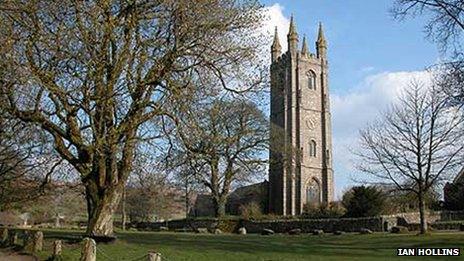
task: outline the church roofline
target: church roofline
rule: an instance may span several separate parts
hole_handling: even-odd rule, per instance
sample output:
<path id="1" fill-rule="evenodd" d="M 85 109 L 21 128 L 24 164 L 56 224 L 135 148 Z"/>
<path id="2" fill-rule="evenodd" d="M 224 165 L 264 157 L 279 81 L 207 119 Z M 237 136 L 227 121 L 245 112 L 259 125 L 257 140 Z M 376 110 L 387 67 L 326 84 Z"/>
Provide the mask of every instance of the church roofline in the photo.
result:
<path id="1" fill-rule="evenodd" d="M 464 183 L 464 166 L 459 172 L 457 176 L 454 178 L 452 183 L 456 184 L 457 183 Z"/>

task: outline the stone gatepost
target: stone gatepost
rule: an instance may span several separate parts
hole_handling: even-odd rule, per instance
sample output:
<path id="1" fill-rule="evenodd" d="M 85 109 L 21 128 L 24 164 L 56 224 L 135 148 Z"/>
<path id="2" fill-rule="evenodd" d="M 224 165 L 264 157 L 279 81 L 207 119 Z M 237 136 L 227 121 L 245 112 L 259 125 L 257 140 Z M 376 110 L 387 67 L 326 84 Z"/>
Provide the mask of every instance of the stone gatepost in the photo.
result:
<path id="1" fill-rule="evenodd" d="M 23 242 L 23 248 L 27 251 L 33 252 L 33 241 L 32 236 L 30 231 L 24 231 L 22 236 Z"/>
<path id="2" fill-rule="evenodd" d="M 9 234 L 9 244 L 10 246 L 14 246 L 19 244 L 18 237 L 18 233 L 15 231 L 11 231 Z"/>
<path id="3" fill-rule="evenodd" d="M 82 248 L 80 261 L 96 261 L 96 243 L 94 239 L 88 238 L 84 238 Z"/>
<path id="4" fill-rule="evenodd" d="M 33 234 L 32 238 L 33 244 L 33 252 L 37 252 L 42 251 L 43 245 L 43 232 L 39 231 L 37 231 Z"/>
<path id="5" fill-rule="evenodd" d="M 54 240 L 53 247 L 53 258 L 57 258 L 61 257 L 62 251 L 62 241 L 60 240 L 56 240 L 55 242 Z"/>
<path id="6" fill-rule="evenodd" d="M 159 261 L 163 260 L 161 258 L 161 254 L 153 252 L 149 252 L 147 258 L 148 256 L 148 261 Z"/>
<path id="7" fill-rule="evenodd" d="M 0 244 L 5 245 L 9 244 L 8 243 L 8 229 L 6 228 L 5 227 L 2 231 L 1 238 L 1 240 Z"/>

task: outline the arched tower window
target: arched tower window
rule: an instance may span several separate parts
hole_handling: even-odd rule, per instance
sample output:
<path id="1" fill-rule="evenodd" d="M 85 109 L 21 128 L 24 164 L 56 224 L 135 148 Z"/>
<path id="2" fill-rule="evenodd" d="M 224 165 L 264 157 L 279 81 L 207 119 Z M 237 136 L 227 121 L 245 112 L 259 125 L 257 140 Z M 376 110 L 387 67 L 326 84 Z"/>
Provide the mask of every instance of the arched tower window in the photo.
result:
<path id="1" fill-rule="evenodd" d="M 317 145 L 315 141 L 313 140 L 311 140 L 309 146 L 309 156 L 312 157 L 316 157 L 316 153 Z"/>
<path id="2" fill-rule="evenodd" d="M 309 71 L 307 75 L 308 83 L 308 88 L 312 90 L 315 90 L 316 88 L 316 75 L 313 71 Z"/>
<path id="3" fill-rule="evenodd" d="M 315 205 L 319 205 L 321 202 L 321 191 L 319 182 L 315 179 L 311 179 L 308 183 L 306 187 L 306 203 L 313 206 Z"/>

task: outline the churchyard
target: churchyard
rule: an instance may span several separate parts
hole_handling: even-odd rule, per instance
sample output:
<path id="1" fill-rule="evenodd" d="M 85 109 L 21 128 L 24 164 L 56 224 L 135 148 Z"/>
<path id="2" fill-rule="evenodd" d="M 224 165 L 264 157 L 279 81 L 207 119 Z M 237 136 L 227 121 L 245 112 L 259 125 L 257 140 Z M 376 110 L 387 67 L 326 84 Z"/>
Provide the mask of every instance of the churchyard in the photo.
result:
<path id="1" fill-rule="evenodd" d="M 118 232 L 118 240 L 114 243 L 97 243 L 97 260 L 149 260 L 146 255 L 150 252 L 160 253 L 162 261 L 189 260 L 224 260 L 228 261 L 239 260 L 355 260 L 411 260 L 411 258 L 396 256 L 396 248 L 417 247 L 464 247 L 464 232 L 440 232 L 419 236 L 413 232 L 404 234 L 376 233 L 363 235 L 358 233 L 350 233 L 339 235 L 328 233 L 321 235 L 304 234 L 296 235 L 281 234 L 269 235 L 250 234 L 246 235 L 230 234 L 217 235 L 174 232 Z M 85 231 L 61 230 L 42 230 L 44 234 L 44 249 L 36 254 L 42 260 L 46 260 L 53 254 L 53 241 L 62 240 L 62 260 L 79 260 L 81 253 L 81 245 L 78 241 Z M 421 260 L 446 260 L 446 257 L 421 257 Z M 453 260 L 464 260 L 464 255 L 459 257 L 453 257 Z"/>
<path id="2" fill-rule="evenodd" d="M 282 5 L 264 0 L 184 0 L 180 1 L 104 0 L 73 1 L 53 0 L 0 0 L 0 260 L 96 261 L 255 260 L 410 260 L 402 254 L 430 249 L 420 260 L 464 260 L 464 255 L 457 256 L 464 245 L 464 0 L 395 0 L 379 10 L 376 1 L 347 0 L 342 13 L 325 0 L 303 1 L 280 1 L 300 14 L 286 14 Z M 422 48 L 426 43 L 408 37 L 421 35 L 418 28 L 425 30 L 437 53 Z M 431 17 L 429 21 L 420 21 L 413 30 L 406 30 L 408 16 Z M 406 28 L 393 27 L 392 21 L 377 21 L 387 7 L 393 19 Z M 326 11 L 314 16 L 305 10 L 319 11 L 311 5 L 316 4 Z M 375 45 L 372 38 L 395 52 Z M 350 20 L 342 21 L 353 7 Z"/>

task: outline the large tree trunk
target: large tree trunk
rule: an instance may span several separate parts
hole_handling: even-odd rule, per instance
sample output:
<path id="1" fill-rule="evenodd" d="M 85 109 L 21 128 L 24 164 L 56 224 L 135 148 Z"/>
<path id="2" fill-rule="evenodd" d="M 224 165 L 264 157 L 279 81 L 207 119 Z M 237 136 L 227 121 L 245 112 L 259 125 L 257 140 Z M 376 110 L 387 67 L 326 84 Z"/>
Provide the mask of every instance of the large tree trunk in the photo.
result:
<path id="1" fill-rule="evenodd" d="M 126 229 L 127 216 L 126 213 L 126 190 L 124 187 L 123 191 L 122 202 L 122 230 L 125 231 Z"/>
<path id="2" fill-rule="evenodd" d="M 226 214 L 226 198 L 222 197 L 214 197 L 215 216 L 216 218 L 220 218 L 225 216 Z"/>
<path id="3" fill-rule="evenodd" d="M 420 223 L 420 234 L 426 234 L 428 228 L 427 227 L 426 213 L 426 209 L 424 197 L 424 192 L 420 192 L 418 196 L 419 198 L 419 205 Z"/>
<path id="4" fill-rule="evenodd" d="M 109 188 L 98 188 L 97 183 L 91 180 L 86 182 L 86 192 L 88 216 L 87 235 L 98 240 L 108 240 L 114 238 L 113 223 L 113 215 L 119 204 L 123 192 L 124 184 L 120 183 L 124 181 L 119 181 L 119 183 L 108 187 Z"/>

